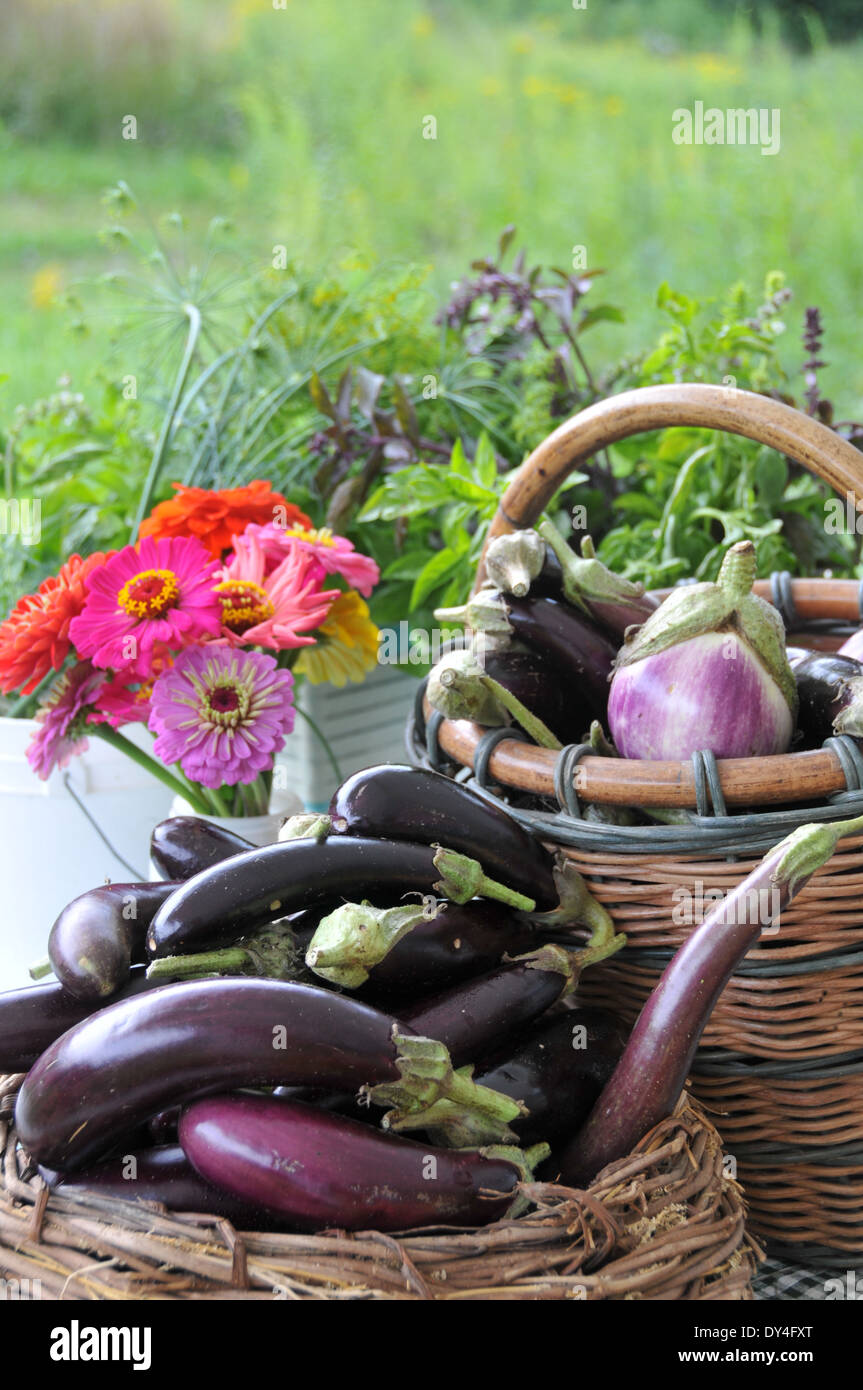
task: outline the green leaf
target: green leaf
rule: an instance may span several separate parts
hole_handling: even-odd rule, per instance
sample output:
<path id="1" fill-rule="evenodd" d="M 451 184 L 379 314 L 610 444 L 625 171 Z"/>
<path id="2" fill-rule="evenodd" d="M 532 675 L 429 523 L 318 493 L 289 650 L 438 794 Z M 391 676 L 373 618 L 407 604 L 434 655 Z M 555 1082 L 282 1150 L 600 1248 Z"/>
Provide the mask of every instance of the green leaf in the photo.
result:
<path id="1" fill-rule="evenodd" d="M 498 479 L 498 468 L 497 459 L 490 438 L 484 430 L 479 439 L 474 460 L 473 474 L 486 489 L 491 489 L 496 486 Z"/>
<path id="2" fill-rule="evenodd" d="M 419 606 L 448 576 L 460 559 L 460 554 L 447 546 L 430 557 L 415 580 L 411 594 L 410 603 L 411 610 Z"/>

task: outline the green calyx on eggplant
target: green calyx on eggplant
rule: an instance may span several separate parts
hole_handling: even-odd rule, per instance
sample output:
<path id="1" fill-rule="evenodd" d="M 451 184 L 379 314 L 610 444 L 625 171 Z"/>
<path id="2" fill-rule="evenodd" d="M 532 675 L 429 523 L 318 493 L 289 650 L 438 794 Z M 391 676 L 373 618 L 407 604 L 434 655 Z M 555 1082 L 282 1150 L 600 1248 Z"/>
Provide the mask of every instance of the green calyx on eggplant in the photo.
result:
<path id="1" fill-rule="evenodd" d="M 183 980 L 215 975 L 234 975 L 283 980 L 298 979 L 304 977 L 303 954 L 289 921 L 279 921 L 262 927 L 239 939 L 234 945 L 188 955 L 164 956 L 151 961 L 147 971 L 148 978 L 155 981 Z"/>
<path id="2" fill-rule="evenodd" d="M 580 557 L 575 554 L 551 522 L 547 520 L 538 525 L 538 534 L 549 545 L 561 566 L 563 597 L 617 638 L 623 638 L 627 631 L 644 623 L 658 607 L 658 601 L 644 590 L 643 585 L 627 580 L 611 571 L 597 556 L 591 537 L 582 537 Z"/>
<path id="3" fill-rule="evenodd" d="M 442 658 L 429 675 L 426 693 L 432 706 L 450 719 L 468 719 L 488 727 L 497 727 L 514 722 L 527 732 L 538 746 L 553 749 L 562 748 L 561 740 L 510 689 L 488 673 L 479 647 L 458 649 Z"/>
<path id="4" fill-rule="evenodd" d="M 721 759 L 782 753 L 789 748 L 797 709 L 797 686 L 786 654 L 782 621 L 772 606 L 751 592 L 756 574 L 756 551 L 750 540 L 733 545 L 725 555 L 717 581 L 681 587 L 673 592 L 647 622 L 625 641 L 617 659 L 608 705 L 609 726 L 617 751 L 625 758 L 683 761 L 699 750 L 708 749 Z"/>
<path id="5" fill-rule="evenodd" d="M 523 1112 L 509 1120 L 509 1126 L 522 1144 L 553 1140 L 562 1135 L 571 1135 L 586 1118 L 603 1087 L 610 1078 L 626 1044 L 626 1034 L 614 1016 L 599 1008 L 566 1008 L 540 1020 L 529 1031 L 473 1068 L 471 1080 L 483 1090 L 491 1090 L 521 1103 Z M 432 1142 L 444 1146 L 462 1148 L 485 1142 L 482 1123 L 477 1124 L 477 1112 L 452 1100 L 437 1101 L 428 1130 Z"/>

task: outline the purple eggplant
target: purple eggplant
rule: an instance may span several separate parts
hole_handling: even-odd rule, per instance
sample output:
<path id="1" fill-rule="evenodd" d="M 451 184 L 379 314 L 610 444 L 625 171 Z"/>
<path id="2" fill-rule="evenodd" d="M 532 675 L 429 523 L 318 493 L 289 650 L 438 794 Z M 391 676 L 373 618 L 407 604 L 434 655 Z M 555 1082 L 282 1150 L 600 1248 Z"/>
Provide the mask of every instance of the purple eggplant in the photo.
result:
<path id="1" fill-rule="evenodd" d="M 188 1158 L 205 1181 L 216 1182 L 241 1200 L 270 1209 L 299 1230 L 316 1231 L 325 1229 L 395 1231 L 427 1226 L 480 1226 L 500 1218 L 513 1206 L 517 1185 L 527 1177 L 539 1154 L 521 1154 L 519 1150 L 461 1151 L 433 1148 L 303 1104 L 279 1099 L 221 1096 L 192 1103 L 180 1120 L 180 1142 Z"/>
<path id="2" fill-rule="evenodd" d="M 83 1001 L 70 994 L 61 984 L 54 982 L 30 986 L 0 994 L 0 1073 L 14 1074 L 28 1071 L 46 1049 L 60 1036 L 92 1014 L 105 1002 L 112 1003 L 155 988 L 155 984 L 148 981 L 144 966 L 134 966 L 130 972 L 129 979 L 116 996 L 107 1001 Z"/>
<path id="3" fill-rule="evenodd" d="M 464 1092 L 465 1080 L 454 1075 L 444 1039 L 419 1038 L 396 1019 L 349 997 L 310 986 L 269 980 L 209 979 L 166 986 L 102 1009 L 65 1033 L 42 1054 L 21 1085 L 15 1110 L 19 1138 L 36 1162 L 66 1172 L 104 1155 L 118 1138 L 136 1129 L 158 1112 L 203 1094 L 246 1086 L 318 1086 L 340 1091 L 387 1083 L 392 1091 L 409 1094 L 417 1065 L 422 1086 L 428 1088 L 431 1062 L 436 1065 L 440 1096 Z M 466 1042 L 464 1019 L 450 1018 L 456 1043 Z M 505 1098 L 482 1094 L 494 1113 Z"/>
<path id="4" fill-rule="evenodd" d="M 487 874 L 535 900 L 539 910 L 549 910 L 559 902 L 554 876 L 554 859 L 540 842 L 497 805 L 468 788 L 439 773 L 406 765 L 384 764 L 362 770 L 346 780 L 333 796 L 329 809 L 333 835 L 404 840 L 425 844 L 442 843 L 481 862 Z M 379 897 L 372 891 L 367 895 L 377 901 Z"/>
<path id="5" fill-rule="evenodd" d="M 266 923 L 313 905 L 370 897 L 395 903 L 410 893 L 446 896 L 463 902 L 478 894 L 507 901 L 519 909 L 531 910 L 534 900 L 516 893 L 486 877 L 479 863 L 444 848 L 402 841 L 333 835 L 323 839 L 294 839 L 246 852 L 209 868 L 180 886 L 157 913 L 148 932 L 147 945 L 152 956 L 184 954 L 229 943 Z"/>
<path id="6" fill-rule="evenodd" d="M 441 993 L 433 998 L 399 1010 L 399 1019 L 414 1033 L 439 1040 L 445 1044 L 456 1067 L 483 1057 L 530 1025 L 557 1001 L 571 992 L 578 981 L 579 955 L 548 944 L 529 955 Z"/>
<path id="7" fill-rule="evenodd" d="M 473 1077 L 478 1084 L 523 1102 L 528 1113 L 510 1122 L 521 1143 L 549 1142 L 563 1133 L 570 1135 L 582 1124 L 614 1069 L 626 1045 L 626 1032 L 610 1012 L 596 1008 L 571 1008 L 539 1023 L 524 1037 L 475 1068 Z"/>
<path id="8" fill-rule="evenodd" d="M 39 1172 L 57 1195 L 73 1198 L 88 1195 L 124 1201 L 139 1201 L 160 1204 L 171 1211 L 211 1215 L 228 1219 L 237 1229 L 254 1231 L 269 1230 L 281 1224 L 274 1215 L 249 1202 L 240 1201 L 214 1183 L 205 1181 L 191 1164 L 178 1144 L 158 1146 L 112 1159 L 86 1169 L 70 1177 L 42 1168 Z"/>
<path id="9" fill-rule="evenodd" d="M 764 927 L 775 921 L 817 869 L 829 860 L 841 836 L 863 832 L 863 816 L 850 821 L 804 825 L 780 842 L 722 902 L 717 903 L 673 957 L 639 1015 L 622 1056 L 581 1130 L 567 1144 L 560 1158 L 560 1181 L 572 1186 L 585 1187 L 606 1164 L 627 1155 L 653 1126 L 672 1112 L 679 1099 L 699 1041 L 716 1002 L 738 963 L 758 940 Z"/>
<path id="10" fill-rule="evenodd" d="M 818 745 L 835 734 L 847 734 L 863 738 L 863 664 L 852 657 L 827 653 L 814 653 L 794 666 L 799 702 L 798 727 L 808 744 Z"/>
<path id="11" fill-rule="evenodd" d="M 153 865 L 165 879 L 185 881 L 201 871 L 254 847 L 251 842 L 205 819 L 193 816 L 178 816 L 160 822 L 152 832 L 150 854 Z"/>
<path id="12" fill-rule="evenodd" d="M 608 705 L 608 724 L 617 750 L 625 758 L 683 762 L 698 750 L 711 750 L 718 759 L 780 754 L 789 748 L 798 701 L 794 679 L 786 654 L 782 622 L 776 610 L 752 592 L 756 571 L 755 547 L 748 541 L 731 546 L 724 559 L 716 583 L 703 583 L 676 589 L 646 623 L 625 643 L 618 657 Z"/>
<path id="13" fill-rule="evenodd" d="M 131 966 L 146 959 L 146 934 L 157 912 L 179 886 L 174 882 L 108 884 L 92 889 L 73 900 L 59 915 L 50 932 L 48 954 L 54 973 L 69 993 L 84 1001 L 104 1000 L 116 992 L 128 978 Z"/>
<path id="14" fill-rule="evenodd" d="M 449 903 L 443 904 L 436 917 L 420 923 L 398 942 L 369 972 L 369 982 L 362 990 L 378 1000 L 419 1000 L 472 979 L 497 967 L 505 957 L 530 952 L 538 942 L 536 932 L 526 920 L 500 904 L 477 899 L 462 905 Z"/>
<path id="15" fill-rule="evenodd" d="M 586 705 L 581 705 L 575 692 L 565 682 L 556 668 L 537 652 L 511 647 L 496 651 L 492 649 L 483 654 L 482 667 L 485 674 L 497 682 L 537 717 L 563 744 L 582 741 L 591 722 L 591 715 Z"/>

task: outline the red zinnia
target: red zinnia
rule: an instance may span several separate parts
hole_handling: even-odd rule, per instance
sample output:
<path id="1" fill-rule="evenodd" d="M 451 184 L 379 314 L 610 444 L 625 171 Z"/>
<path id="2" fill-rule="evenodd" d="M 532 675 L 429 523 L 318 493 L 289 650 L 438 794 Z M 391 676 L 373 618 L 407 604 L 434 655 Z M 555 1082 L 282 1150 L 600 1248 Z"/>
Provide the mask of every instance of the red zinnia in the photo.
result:
<path id="1" fill-rule="evenodd" d="M 255 480 L 247 486 L 213 491 L 174 483 L 175 497 L 156 506 L 140 528 L 140 536 L 160 538 L 195 537 L 207 547 L 213 557 L 219 558 L 232 544 L 234 537 L 243 533 L 249 523 L 266 524 L 274 522 L 283 528 L 294 526 L 311 527 L 312 522 L 300 509 L 272 490 L 268 481 Z"/>
<path id="2" fill-rule="evenodd" d="M 23 596 L 0 628 L 0 690 L 5 695 L 21 687 L 23 695 L 31 693 L 51 670 L 59 670 L 70 650 L 69 626 L 72 620 L 82 611 L 86 598 L 85 578 L 109 557 L 102 553 L 96 553 L 84 559 L 75 554 L 63 565 L 58 574 L 43 581 L 36 593 Z"/>

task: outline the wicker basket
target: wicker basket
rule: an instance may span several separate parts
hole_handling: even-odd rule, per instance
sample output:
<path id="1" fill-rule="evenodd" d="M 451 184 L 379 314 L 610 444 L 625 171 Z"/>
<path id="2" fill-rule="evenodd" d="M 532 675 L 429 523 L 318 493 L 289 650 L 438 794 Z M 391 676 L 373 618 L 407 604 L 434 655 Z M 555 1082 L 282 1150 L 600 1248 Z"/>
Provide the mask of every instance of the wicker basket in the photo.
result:
<path id="1" fill-rule="evenodd" d="M 420 699 L 409 743 L 418 757 L 455 775 L 471 767 L 474 786 L 506 797 L 515 816 L 573 859 L 630 943 L 622 953 L 585 974 L 581 989 L 587 1000 L 609 1004 L 631 1022 L 673 953 L 704 913 L 676 925 L 674 906 L 697 881 L 708 906 L 710 889 L 727 889 L 744 877 L 757 858 L 796 826 L 812 819 L 833 819 L 863 813 L 863 757 L 853 739 L 830 739 L 821 751 L 722 761 L 701 753 L 685 764 L 601 758 L 582 745 L 557 753 L 529 745 L 512 730 L 485 730 L 466 721 L 445 721 Z M 692 1090 L 709 1104 L 735 1157 L 750 1203 L 752 1228 L 781 1253 L 847 1265 L 863 1248 L 863 840 L 847 840 L 784 914 L 777 934 L 765 933 L 721 995 L 693 1067 Z M 700 384 L 634 390 L 591 407 L 557 430 L 527 460 L 502 499 L 490 536 L 532 524 L 571 470 L 599 448 L 642 431 L 677 425 L 724 429 L 775 447 L 846 494 L 856 506 L 863 493 L 861 454 L 836 434 L 786 405 L 746 392 Z M 790 637 L 829 649 L 861 623 L 860 586 L 852 581 L 794 580 L 783 574 L 756 586 L 783 614 Z M 582 804 L 679 807 L 692 813 L 685 826 L 621 827 L 582 819 Z M 557 813 L 519 810 L 526 798 L 546 798 L 561 809 Z M 757 814 L 729 814 L 729 807 L 762 807 Z"/>
<path id="2" fill-rule="evenodd" d="M 490 1300 L 750 1300 L 751 1277 L 764 1254 L 745 1230 L 745 1206 L 739 1185 L 728 1175 L 719 1137 L 698 1104 L 685 1095 L 675 1115 L 659 1124 L 627 1158 L 608 1166 L 585 1193 L 544 1183 L 524 1186 L 533 1206 L 527 1214 L 477 1230 L 440 1229 L 396 1236 L 373 1232 L 329 1232 L 313 1236 L 237 1232 L 227 1221 L 191 1214 L 168 1213 L 155 1205 L 92 1197 L 69 1198 L 50 1193 L 39 1178 L 30 1176 L 10 1119 L 19 1077 L 0 1078 L 0 1276 L 17 1281 L 23 1293 L 48 1299 L 271 1300 L 275 1299 Z"/>

